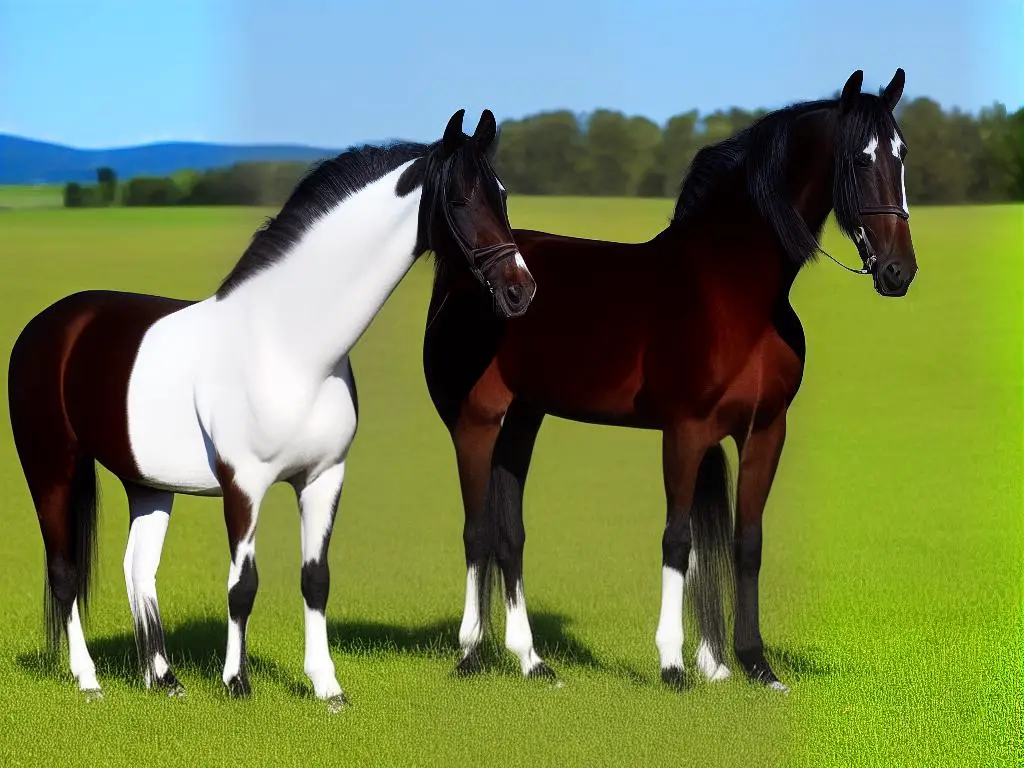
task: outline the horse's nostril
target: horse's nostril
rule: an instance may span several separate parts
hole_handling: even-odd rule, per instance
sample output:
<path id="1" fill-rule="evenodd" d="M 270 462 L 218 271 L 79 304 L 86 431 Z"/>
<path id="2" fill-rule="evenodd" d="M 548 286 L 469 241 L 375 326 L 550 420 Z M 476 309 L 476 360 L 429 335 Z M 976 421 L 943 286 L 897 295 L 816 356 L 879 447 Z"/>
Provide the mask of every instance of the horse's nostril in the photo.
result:
<path id="1" fill-rule="evenodd" d="M 518 284 L 514 284 L 507 287 L 506 294 L 512 303 L 518 303 L 523 295 L 522 287 Z"/>
<path id="2" fill-rule="evenodd" d="M 898 263 L 892 262 L 885 268 L 891 273 L 893 277 L 898 278 L 901 276 L 901 269 Z"/>

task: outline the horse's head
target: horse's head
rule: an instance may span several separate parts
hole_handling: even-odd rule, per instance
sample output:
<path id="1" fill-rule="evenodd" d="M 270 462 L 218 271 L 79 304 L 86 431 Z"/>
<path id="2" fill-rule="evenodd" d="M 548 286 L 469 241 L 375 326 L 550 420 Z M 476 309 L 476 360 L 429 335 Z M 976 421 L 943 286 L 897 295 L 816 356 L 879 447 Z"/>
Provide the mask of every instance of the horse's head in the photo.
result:
<path id="1" fill-rule="evenodd" d="M 866 270 L 872 274 L 875 288 L 881 296 L 900 297 L 906 294 L 918 268 L 910 230 L 905 181 L 904 162 L 908 149 L 892 112 L 904 90 L 905 72 L 898 68 L 891 81 L 878 96 L 862 93 L 863 72 L 857 69 L 846 83 L 840 95 L 836 153 L 835 206 L 837 220 L 842 230 L 855 241 Z"/>
<path id="2" fill-rule="evenodd" d="M 473 135 L 468 137 L 462 130 L 464 110 L 459 110 L 451 118 L 435 151 L 435 178 L 429 206 L 429 236 L 431 248 L 442 262 L 452 255 L 464 259 L 475 279 L 491 293 L 496 314 L 506 319 L 525 314 L 536 291 L 536 284 L 514 241 L 506 207 L 506 192 L 491 163 L 496 146 L 496 122 L 491 110 L 484 110 Z"/>

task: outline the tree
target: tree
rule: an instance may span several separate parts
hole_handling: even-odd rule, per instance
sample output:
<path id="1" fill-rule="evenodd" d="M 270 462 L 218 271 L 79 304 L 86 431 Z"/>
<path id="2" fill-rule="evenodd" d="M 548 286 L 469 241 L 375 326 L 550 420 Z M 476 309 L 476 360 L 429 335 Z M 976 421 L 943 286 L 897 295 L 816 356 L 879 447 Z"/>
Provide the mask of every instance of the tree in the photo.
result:
<path id="1" fill-rule="evenodd" d="M 540 113 L 520 120 L 502 122 L 495 164 L 496 169 L 511 192 L 522 194 L 578 194 L 584 191 L 581 176 L 586 151 L 583 134 L 578 120 L 572 112 L 564 110 Z"/>
<path id="2" fill-rule="evenodd" d="M 136 206 L 151 207 L 177 205 L 182 201 L 183 194 L 172 178 L 144 177 L 136 177 L 127 182 L 125 186 L 123 204 L 127 206 Z"/>
<path id="3" fill-rule="evenodd" d="M 81 185 L 75 182 L 71 182 L 65 185 L 63 197 L 63 202 L 65 207 L 72 208 L 83 207 L 84 199 L 83 189 Z"/>
<path id="4" fill-rule="evenodd" d="M 99 167 L 96 172 L 97 176 L 98 196 L 101 205 L 110 205 L 115 202 L 117 190 L 117 177 L 115 172 L 112 168 L 106 167 Z"/>
<path id="5" fill-rule="evenodd" d="M 662 194 L 673 198 L 678 192 L 685 174 L 698 148 L 696 130 L 699 114 L 695 109 L 670 118 L 663 133 L 661 148 L 661 163 L 664 169 L 664 182 Z"/>

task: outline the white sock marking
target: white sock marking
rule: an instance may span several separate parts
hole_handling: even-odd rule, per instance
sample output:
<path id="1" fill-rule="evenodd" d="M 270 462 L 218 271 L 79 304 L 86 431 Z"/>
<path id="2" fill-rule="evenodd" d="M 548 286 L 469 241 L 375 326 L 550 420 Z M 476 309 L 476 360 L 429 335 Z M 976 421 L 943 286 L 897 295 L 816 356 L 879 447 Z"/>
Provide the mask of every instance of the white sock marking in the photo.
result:
<path id="1" fill-rule="evenodd" d="M 655 639 L 660 658 L 661 669 L 676 668 L 683 669 L 682 645 L 684 640 L 683 619 L 683 602 L 685 581 L 682 573 L 672 567 L 662 566 L 662 601 L 659 622 Z"/>
<path id="2" fill-rule="evenodd" d="M 155 653 L 153 660 L 153 671 L 158 679 L 164 676 L 168 672 L 169 667 L 165 659 L 160 653 Z"/>
<path id="3" fill-rule="evenodd" d="M 343 690 L 336 678 L 336 670 L 329 651 L 325 616 L 318 611 L 305 607 L 305 652 L 304 671 L 312 684 L 317 698 L 325 699 L 341 694 Z"/>
<path id="4" fill-rule="evenodd" d="M 235 621 L 229 618 L 228 625 L 228 634 L 225 657 L 225 664 L 222 679 L 226 686 L 232 679 L 239 674 L 241 662 L 241 646 L 243 634 L 240 625 Z"/>
<path id="5" fill-rule="evenodd" d="M 523 589 L 522 582 L 517 582 L 515 589 L 516 599 L 511 605 L 507 604 L 505 645 L 507 649 L 513 652 L 519 659 L 522 672 L 524 676 L 543 661 L 535 652 Z"/>
<path id="6" fill-rule="evenodd" d="M 479 569 L 475 565 L 467 568 L 464 612 L 459 633 L 459 640 L 463 653 L 464 658 L 479 645 L 482 638 L 483 629 L 481 619 L 478 612 L 479 604 Z"/>
<path id="7" fill-rule="evenodd" d="M 95 666 L 87 647 L 82 627 L 76 598 L 72 604 L 70 615 L 67 625 L 67 630 L 69 649 L 69 662 L 70 670 L 77 681 L 80 690 L 99 690 L 100 686 L 95 675 Z"/>

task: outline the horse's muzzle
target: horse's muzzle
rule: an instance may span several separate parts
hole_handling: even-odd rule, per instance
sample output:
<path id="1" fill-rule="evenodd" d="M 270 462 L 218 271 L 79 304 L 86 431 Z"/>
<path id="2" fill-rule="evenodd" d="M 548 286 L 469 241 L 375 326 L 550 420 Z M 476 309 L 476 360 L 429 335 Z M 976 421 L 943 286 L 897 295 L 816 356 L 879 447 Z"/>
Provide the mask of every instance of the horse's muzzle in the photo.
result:
<path id="1" fill-rule="evenodd" d="M 874 280 L 876 291 L 884 297 L 902 297 L 907 294 L 916 270 L 908 270 L 897 260 L 890 260 L 880 265 L 874 272 Z"/>
<path id="2" fill-rule="evenodd" d="M 499 314 L 507 319 L 522 316 L 527 311 L 536 290 L 535 283 L 528 286 L 521 282 L 514 282 L 494 290 L 494 301 Z"/>

